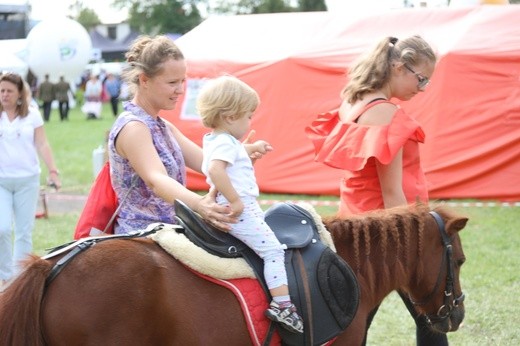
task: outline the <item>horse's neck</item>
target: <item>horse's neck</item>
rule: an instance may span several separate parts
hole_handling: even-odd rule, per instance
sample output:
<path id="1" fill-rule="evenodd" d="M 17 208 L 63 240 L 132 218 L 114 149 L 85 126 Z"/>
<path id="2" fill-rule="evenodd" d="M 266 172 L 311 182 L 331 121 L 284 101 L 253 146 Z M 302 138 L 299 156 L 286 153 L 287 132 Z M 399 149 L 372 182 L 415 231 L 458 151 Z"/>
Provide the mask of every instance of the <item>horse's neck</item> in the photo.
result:
<path id="1" fill-rule="evenodd" d="M 364 233 L 356 235 L 352 233 L 341 235 L 342 241 L 336 243 L 338 254 L 347 261 L 355 273 L 363 292 L 367 292 L 365 302 L 374 307 L 379 305 L 386 296 L 393 291 L 405 288 L 417 271 L 418 255 L 418 236 L 416 232 L 411 232 L 401 229 L 394 228 L 380 231 L 360 231 Z"/>

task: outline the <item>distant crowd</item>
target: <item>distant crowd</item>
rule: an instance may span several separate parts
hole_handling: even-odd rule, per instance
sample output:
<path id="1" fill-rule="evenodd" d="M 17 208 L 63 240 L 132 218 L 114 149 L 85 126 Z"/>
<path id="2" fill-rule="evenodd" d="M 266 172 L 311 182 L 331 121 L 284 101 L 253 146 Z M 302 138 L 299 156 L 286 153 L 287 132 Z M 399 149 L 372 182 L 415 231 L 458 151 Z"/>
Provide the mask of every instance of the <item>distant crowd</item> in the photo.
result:
<path id="1" fill-rule="evenodd" d="M 118 115 L 120 101 L 128 99 L 128 93 L 126 85 L 118 75 L 101 70 L 99 74 L 95 74 L 88 70 L 81 76 L 78 84 L 65 80 L 64 76 L 60 76 L 58 82 L 52 83 L 49 74 L 45 75 L 43 81 L 39 84 L 35 81 L 31 83 L 34 97 L 38 107 L 42 109 L 43 121 L 48 122 L 51 116 L 53 102 L 57 102 L 57 107 L 59 112 L 60 120 L 64 121 L 68 120 L 68 116 L 71 105 L 81 104 L 81 109 L 87 119 L 99 119 L 101 115 L 102 104 L 110 102 L 111 110 L 114 117 Z"/>

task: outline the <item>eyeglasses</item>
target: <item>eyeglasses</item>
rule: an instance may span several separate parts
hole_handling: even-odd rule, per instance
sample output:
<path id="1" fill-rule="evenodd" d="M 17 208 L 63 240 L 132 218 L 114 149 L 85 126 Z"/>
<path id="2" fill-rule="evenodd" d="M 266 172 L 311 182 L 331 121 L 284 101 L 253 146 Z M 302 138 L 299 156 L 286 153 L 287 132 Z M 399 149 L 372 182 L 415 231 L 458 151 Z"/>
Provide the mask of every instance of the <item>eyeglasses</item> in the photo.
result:
<path id="1" fill-rule="evenodd" d="M 405 68 L 411 72 L 417 77 L 418 81 L 418 88 L 420 89 L 424 89 L 430 82 L 429 78 L 426 77 L 416 72 L 406 64 L 403 64 Z"/>

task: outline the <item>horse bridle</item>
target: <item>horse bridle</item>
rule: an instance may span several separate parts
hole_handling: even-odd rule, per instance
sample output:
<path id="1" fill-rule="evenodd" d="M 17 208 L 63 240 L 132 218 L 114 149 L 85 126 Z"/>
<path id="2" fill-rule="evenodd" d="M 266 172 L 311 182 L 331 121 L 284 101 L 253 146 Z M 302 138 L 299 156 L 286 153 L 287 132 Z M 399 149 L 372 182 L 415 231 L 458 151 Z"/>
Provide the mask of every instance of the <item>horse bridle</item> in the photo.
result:
<path id="1" fill-rule="evenodd" d="M 443 266 L 447 265 L 446 284 L 444 294 L 444 303 L 437 311 L 436 315 L 427 314 L 425 315 L 427 323 L 430 325 L 440 322 L 450 317 L 453 309 L 459 306 L 464 301 L 465 297 L 463 292 L 456 298 L 454 294 L 454 274 L 453 249 L 451 242 L 451 239 L 446 232 L 444 221 L 438 213 L 434 211 L 430 211 L 430 213 L 436 222 L 442 239 L 443 247 L 443 255 L 441 265 L 435 286 L 431 292 L 421 301 L 417 302 L 411 299 L 411 295 L 409 298 L 413 305 L 418 306 L 427 304 L 438 290 L 441 282 L 441 275 Z"/>

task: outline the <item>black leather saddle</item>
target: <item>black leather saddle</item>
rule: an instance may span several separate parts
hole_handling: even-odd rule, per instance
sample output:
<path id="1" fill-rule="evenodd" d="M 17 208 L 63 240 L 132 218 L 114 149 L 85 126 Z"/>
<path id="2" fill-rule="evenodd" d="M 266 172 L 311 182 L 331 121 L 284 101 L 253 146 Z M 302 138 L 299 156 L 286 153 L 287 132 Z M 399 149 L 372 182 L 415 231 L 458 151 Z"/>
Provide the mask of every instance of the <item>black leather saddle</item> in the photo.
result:
<path id="1" fill-rule="evenodd" d="M 281 243 L 287 246 L 285 261 L 290 295 L 304 321 L 304 334 L 292 333 L 282 328 L 277 328 L 284 345 L 321 345 L 341 333 L 351 322 L 357 309 L 359 298 L 359 289 L 355 275 L 348 264 L 321 241 L 315 222 L 309 212 L 298 205 L 287 203 L 278 203 L 269 208 L 265 214 L 265 220 L 274 232 Z M 182 225 L 186 236 L 198 246 L 215 255 L 228 258 L 242 257 L 250 264 L 265 292 L 271 300 L 263 275 L 263 261 L 249 248 L 243 243 L 229 234 L 221 231 L 208 224 L 197 214 L 180 201 L 176 201 L 174 205 L 178 222 Z"/>

